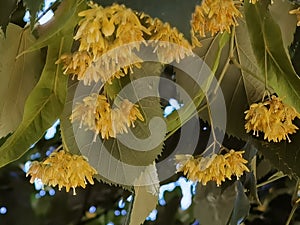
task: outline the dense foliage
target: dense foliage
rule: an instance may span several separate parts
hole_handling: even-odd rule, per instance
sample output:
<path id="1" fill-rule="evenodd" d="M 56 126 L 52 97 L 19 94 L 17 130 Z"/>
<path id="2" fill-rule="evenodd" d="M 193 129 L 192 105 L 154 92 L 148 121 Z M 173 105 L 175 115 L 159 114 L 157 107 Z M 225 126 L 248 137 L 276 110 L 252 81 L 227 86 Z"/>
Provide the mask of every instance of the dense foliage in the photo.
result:
<path id="1" fill-rule="evenodd" d="M 300 7 L 297 1 L 268 0 L 236 1 L 231 0 L 113 1 L 57 0 L 43 13 L 44 0 L 20 1 L 2 0 L 0 4 L 0 98 L 0 220 L 5 224 L 79 224 L 180 224 L 229 225 L 242 224 L 298 224 L 300 220 L 298 206 L 300 202 L 299 166 L 300 144 L 300 69 L 299 65 L 300 53 Z M 193 193 L 192 203 L 187 210 L 180 209 L 181 192 L 178 187 L 163 196 L 167 204 L 161 204 L 160 187 L 177 181 L 182 176 L 196 183 L 195 190 L 182 190 Z M 55 13 L 53 18 L 45 24 L 38 23 L 46 12 L 51 10 Z M 46 138 L 45 133 L 59 119 L 54 137 Z M 155 208 L 158 212 L 155 220 L 145 219 Z M 27 10 L 30 14 L 30 21 L 26 24 L 22 20 Z M 41 191 L 36 185 L 43 183 Z"/>

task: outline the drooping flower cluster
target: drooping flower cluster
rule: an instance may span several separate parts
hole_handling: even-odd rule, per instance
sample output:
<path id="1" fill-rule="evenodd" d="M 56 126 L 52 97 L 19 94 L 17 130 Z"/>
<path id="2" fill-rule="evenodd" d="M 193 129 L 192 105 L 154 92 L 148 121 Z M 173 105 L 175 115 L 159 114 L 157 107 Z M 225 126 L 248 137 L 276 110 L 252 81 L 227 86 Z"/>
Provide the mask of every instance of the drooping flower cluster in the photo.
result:
<path id="1" fill-rule="evenodd" d="M 205 37 L 207 32 L 210 32 L 212 36 L 219 32 L 223 32 L 225 31 L 230 32 L 230 27 L 238 25 L 237 20 L 238 17 L 242 17 L 242 15 L 235 5 L 233 0 L 202 0 L 201 5 L 197 5 L 193 14 L 191 22 L 192 30 L 191 28 L 192 38 L 193 44 L 199 46 L 200 44 L 197 38 L 197 34 L 201 37 Z"/>
<path id="2" fill-rule="evenodd" d="M 141 59 L 134 54 L 134 49 L 139 49 L 140 43 L 138 42 L 144 41 L 143 33 L 150 34 L 148 28 L 142 25 L 136 13 L 122 5 L 115 4 L 111 6 L 107 7 L 98 6 L 97 4 L 90 2 L 89 4 L 90 8 L 79 13 L 79 17 L 83 17 L 78 24 L 79 27 L 73 39 L 80 41 L 79 50 L 71 54 L 63 54 L 57 63 L 63 63 L 64 73 L 67 74 L 72 74 L 77 77 L 78 80 L 83 80 L 85 84 L 89 84 L 93 81 L 111 82 L 114 77 L 119 78 L 125 75 L 129 68 L 131 69 L 135 66 L 140 66 Z M 129 47 L 123 47 L 122 50 L 112 50 L 119 46 L 125 45 L 131 43 Z"/>
<path id="3" fill-rule="evenodd" d="M 192 47 L 188 41 L 184 38 L 182 33 L 179 33 L 175 27 L 172 28 L 169 23 L 164 23 L 157 18 L 153 19 L 149 17 L 147 21 L 150 25 L 149 28 L 152 34 L 150 38 L 151 41 L 154 41 L 154 44 L 156 47 L 154 51 L 157 53 L 158 59 L 161 62 L 166 63 L 170 63 L 175 60 L 178 64 L 180 60 L 182 60 L 186 56 L 193 56 Z"/>
<path id="4" fill-rule="evenodd" d="M 291 11 L 288 12 L 291 14 L 295 14 L 297 17 L 297 22 L 298 20 L 297 25 L 298 26 L 300 26 L 300 6 L 299 8 L 291 10 Z"/>
<path id="5" fill-rule="evenodd" d="M 192 54 L 191 47 L 187 40 L 183 36 L 176 28 L 171 28 L 168 23 L 164 23 L 157 19 L 153 19 L 145 14 L 138 14 L 123 5 L 114 4 L 105 8 L 94 3 L 90 2 L 89 5 L 90 9 L 85 10 L 79 13 L 79 17 L 83 17 L 78 24 L 79 27 L 74 37 L 80 43 L 78 51 L 71 54 L 63 54 L 56 63 L 63 63 L 64 74 L 73 74 L 79 80 L 83 80 L 85 84 L 90 85 L 92 81 L 98 82 L 99 81 L 111 83 L 112 79 L 124 76 L 135 67 L 140 67 L 142 60 L 135 54 L 139 51 L 141 43 L 146 44 L 146 39 L 157 41 L 164 41 L 178 44 L 187 49 L 186 51 L 170 48 L 166 42 L 164 48 L 158 48 L 157 53 L 158 57 L 164 62 L 178 61 L 186 55 Z"/>
<path id="6" fill-rule="evenodd" d="M 121 102 L 119 107 L 112 109 L 105 96 L 94 93 L 91 95 L 84 98 L 82 103 L 77 103 L 74 109 L 70 118 L 72 122 L 76 121 L 80 121 L 80 126 L 85 125 L 86 129 L 91 130 L 95 132 L 95 138 L 99 133 L 103 139 L 107 139 L 110 137 L 116 138 L 116 135 L 120 133 L 128 132 L 127 128 L 131 126 L 134 127 L 134 122 L 138 119 L 144 122 L 144 119 L 142 115 L 135 104 L 126 99 Z"/>
<path id="7" fill-rule="evenodd" d="M 224 155 L 213 154 L 212 156 L 206 157 L 196 157 L 196 158 L 191 155 L 176 155 L 177 168 L 177 172 L 182 172 L 186 175 L 189 180 L 201 182 L 204 185 L 206 185 L 208 181 L 215 181 L 218 187 L 223 183 L 227 177 L 230 181 L 232 176 L 237 176 L 237 180 L 245 171 L 250 172 L 246 165 L 247 161 L 242 157 L 243 151 L 237 151 L 231 150 Z"/>
<path id="8" fill-rule="evenodd" d="M 80 186 L 84 188 L 86 187 L 87 181 L 91 184 L 94 184 L 93 177 L 97 172 L 94 168 L 90 166 L 86 159 L 82 156 L 72 154 L 63 150 L 52 152 L 50 156 L 42 162 L 33 161 L 31 165 L 29 170 L 26 176 L 30 175 L 31 177 L 30 182 L 33 183 L 36 179 L 40 179 L 44 185 L 54 186 L 52 187 L 58 186 L 59 191 L 65 186 L 67 193 L 72 187 L 74 196 L 76 193 L 75 188 Z"/>
<path id="9" fill-rule="evenodd" d="M 293 120 L 297 117 L 300 118 L 300 114 L 295 110 L 295 108 L 283 103 L 281 99 L 273 95 L 273 96 L 265 101 L 259 103 L 255 103 L 251 105 L 249 110 L 245 111 L 246 116 L 245 117 L 246 122 L 245 127 L 247 133 L 252 130 L 254 135 L 259 136 L 259 131 L 264 132 L 264 139 L 267 139 L 270 143 L 270 141 L 279 142 L 283 140 L 287 140 L 291 142 L 288 135 L 295 133 L 298 128 L 297 126 L 293 124 Z"/>

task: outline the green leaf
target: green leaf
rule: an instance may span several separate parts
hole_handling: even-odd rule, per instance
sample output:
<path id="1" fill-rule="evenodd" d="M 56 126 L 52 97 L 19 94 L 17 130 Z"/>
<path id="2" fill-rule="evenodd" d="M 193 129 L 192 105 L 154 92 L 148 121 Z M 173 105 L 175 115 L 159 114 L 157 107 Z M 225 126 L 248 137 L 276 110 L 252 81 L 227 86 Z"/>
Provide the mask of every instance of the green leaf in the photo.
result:
<path id="1" fill-rule="evenodd" d="M 68 83 L 67 94 L 66 100 L 63 111 L 59 118 L 60 120 L 60 128 L 63 147 L 66 150 L 72 153 L 73 154 L 81 155 L 81 153 L 78 147 L 75 137 L 73 126 L 70 120 L 70 118 L 72 111 L 74 96 L 76 89 L 78 85 L 78 81 L 70 79 L 69 77 Z M 98 174 L 94 176 L 98 181 L 102 181 L 110 185 L 114 185 L 119 186 L 121 185 L 112 182 L 108 179 Z M 127 190 L 132 191 L 132 188 L 128 186 L 125 185 L 121 186 L 121 187 Z"/>
<path id="2" fill-rule="evenodd" d="M 285 142 L 277 143 L 269 143 L 265 141 L 258 140 L 253 138 L 252 142 L 263 154 L 271 163 L 274 166 L 279 170 L 290 176 L 295 177 L 296 179 L 300 177 L 299 157 L 300 153 L 300 133 L 299 131 L 295 134 L 290 136 L 292 143 Z M 299 127 L 299 124 L 296 125 Z"/>
<path id="3" fill-rule="evenodd" d="M 73 37 L 73 31 L 78 19 L 77 15 L 75 17 L 69 20 L 69 24 L 65 27 L 59 35 L 54 36 L 48 47 L 47 54 L 46 63 L 43 69 L 41 77 L 39 81 L 27 99 L 25 104 L 24 115 L 21 123 L 13 135 L 10 136 L 5 143 L 1 146 L 0 151 L 1 156 L 0 161 L 0 167 L 1 167 L 19 158 L 28 150 L 30 146 L 41 138 L 46 130 L 54 123 L 62 112 L 65 103 L 68 77 L 63 74 L 60 66 L 55 64 L 55 63 L 62 52 L 69 52 L 71 49 Z"/>
<path id="4" fill-rule="evenodd" d="M 129 225 L 138 225 L 143 224 L 146 218 L 156 207 L 158 199 L 158 192 L 159 188 L 158 179 L 156 171 L 155 166 L 151 167 L 150 165 L 150 169 L 141 174 L 141 175 L 137 181 L 137 184 L 141 183 L 145 183 L 145 179 L 149 180 L 149 182 L 153 184 L 152 185 L 142 186 L 138 185 L 134 187 L 134 200 L 132 210 L 131 209 L 130 221 Z M 153 183 L 149 179 L 148 173 L 151 173 L 155 171 L 156 177 L 153 178 L 157 180 Z M 150 177 L 152 177 L 151 174 Z"/>
<path id="5" fill-rule="evenodd" d="M 235 187 L 236 185 L 236 197 L 233 210 L 230 221 L 229 225 L 236 225 L 241 223 L 241 221 L 245 219 L 249 212 L 250 208 L 250 203 L 248 197 L 245 195 L 244 188 L 241 182 L 239 181 L 237 181 Z"/>
<path id="6" fill-rule="evenodd" d="M 294 38 L 294 34 L 296 30 L 297 24 L 297 17 L 294 15 L 289 14 L 289 11 L 293 9 L 294 5 L 289 1 L 275 1 L 269 6 L 271 16 L 273 17 L 278 24 L 281 30 L 282 38 L 285 49 L 287 50 Z"/>
<path id="7" fill-rule="evenodd" d="M 5 35 L 7 26 L 8 25 L 12 14 L 15 10 L 17 7 L 18 0 L 1 0 L 0 3 L 0 29 L 1 27 Z"/>
<path id="8" fill-rule="evenodd" d="M 36 21 L 38 15 L 37 15 L 40 10 L 41 10 L 44 5 L 44 0 L 23 0 L 23 3 L 29 11 L 30 15 L 30 22 L 32 29 Z"/>
<path id="9" fill-rule="evenodd" d="M 16 60 L 16 56 L 29 45 L 35 41 L 29 30 L 25 28 L 25 30 L 18 26 L 10 23 L 7 28 L 7 35 L 6 39 L 0 39 L 0 76 L 1 80 L 0 89 L 0 109 L 1 107 L 0 116 L 0 138 L 14 131 L 18 126 L 22 119 L 25 101 L 31 91 L 35 85 L 41 72 L 43 64 L 41 57 L 40 51 L 37 51 L 24 55 Z"/>
<path id="10" fill-rule="evenodd" d="M 163 113 L 160 104 L 159 98 L 155 97 L 147 97 L 138 101 L 139 109 L 144 117 L 144 121 L 139 120 L 135 121 L 135 127 L 129 129 L 129 134 L 123 134 L 117 135 L 117 138 L 111 138 L 107 140 L 98 139 L 93 143 L 94 132 L 90 131 L 85 131 L 84 128 L 79 128 L 79 123 L 73 123 L 75 134 L 75 139 L 82 154 L 88 158 L 91 165 L 99 172 L 100 178 L 105 176 L 104 182 L 120 185 L 127 189 L 131 186 L 137 177 L 131 173 L 137 173 L 136 175 L 143 171 L 143 168 L 151 164 L 161 154 L 163 146 L 164 133 L 152 132 L 158 130 L 165 131 L 159 125 L 164 122 L 153 124 L 153 120 L 159 118 L 163 121 Z M 147 78 L 149 76 L 159 77 L 163 66 L 159 63 L 143 63 L 141 69 L 134 69 L 133 74 L 134 78 L 129 84 L 130 91 L 120 97 L 120 93 L 117 98 L 126 98 L 132 101 L 131 99 L 135 100 L 137 93 L 151 92 L 154 96 L 158 96 L 158 83 L 154 82 L 153 86 L 146 82 L 139 82 L 139 78 Z M 126 169 L 128 165 L 131 166 L 138 168 L 130 173 Z M 131 139 L 133 142 L 129 143 Z"/>
<path id="11" fill-rule="evenodd" d="M 235 38 L 235 45 L 237 46 L 235 56 L 239 63 L 244 67 L 240 69 L 241 77 L 242 75 L 242 80 L 241 80 L 244 84 L 248 103 L 250 104 L 254 102 L 258 101 L 262 99 L 265 88 L 264 83 L 264 79 L 258 76 L 259 70 L 257 63 L 250 41 L 249 37 L 249 33 L 244 19 L 241 19 L 237 22 L 240 24 L 236 27 Z"/>
<path id="12" fill-rule="evenodd" d="M 284 97 L 284 102 L 295 107 L 298 112 L 300 112 L 300 79 L 295 72 L 282 40 L 281 30 L 279 26 L 272 17 L 268 9 L 268 1 L 259 1 L 258 4 L 250 4 L 247 0 L 245 3 L 245 17 L 253 51 L 257 60 L 261 73 L 259 74 L 263 79 L 266 75 L 268 85 L 275 90 L 275 91 L 280 97 Z"/>
<path id="13" fill-rule="evenodd" d="M 147 187 L 143 186 L 139 186 L 134 188 L 135 192 L 135 194 L 132 212 L 130 217 L 130 221 L 129 225 L 139 225 L 143 223 L 148 215 L 152 212 L 151 211 L 155 209 L 157 204 L 158 198 L 157 200 L 158 197 L 148 192 Z"/>
<path id="14" fill-rule="evenodd" d="M 216 225 L 225 225 L 227 224 L 233 209 L 234 209 L 234 205 L 236 200 L 236 185 L 234 184 L 231 185 L 224 190 L 222 190 L 222 187 L 217 187 L 214 182 L 208 182 L 206 186 L 199 184 L 197 185 L 197 189 L 196 194 L 194 198 L 194 214 L 195 218 L 203 224 Z"/>
<path id="15" fill-rule="evenodd" d="M 62 74 L 55 64 L 60 51 L 60 42 L 49 46 L 47 56 L 46 63 L 40 79 L 38 83 L 30 94 L 26 102 L 23 119 L 20 125 L 14 133 L 4 144 L 0 149 L 1 156 L 0 161 L 0 166 L 3 166 L 17 159 L 24 154 L 31 145 L 42 137 L 46 129 L 48 129 L 55 121 L 57 119 L 63 108 L 65 97 L 67 77 Z"/>
<path id="16" fill-rule="evenodd" d="M 45 24 L 37 28 L 38 38 L 36 42 L 20 54 L 22 54 L 36 50 L 46 46 L 53 40 L 52 38 L 56 35 L 62 35 L 64 29 L 66 29 L 65 27 L 70 26 L 67 24 L 73 23 L 76 17 L 78 21 L 77 13 L 82 10 L 86 9 L 86 4 L 84 1 L 76 0 L 64 0 L 62 2 L 54 13 L 54 16 L 52 20 Z M 69 32 L 73 33 L 73 30 Z"/>
<path id="17" fill-rule="evenodd" d="M 72 154 L 76 154 L 80 155 L 81 154 L 76 142 L 74 135 L 73 127 L 70 118 L 72 111 L 74 95 L 78 84 L 78 81 L 74 81 L 69 78 L 68 84 L 66 101 L 64 107 L 63 111 L 60 117 L 60 128 L 61 132 L 62 142 L 64 149 L 72 153 Z"/>

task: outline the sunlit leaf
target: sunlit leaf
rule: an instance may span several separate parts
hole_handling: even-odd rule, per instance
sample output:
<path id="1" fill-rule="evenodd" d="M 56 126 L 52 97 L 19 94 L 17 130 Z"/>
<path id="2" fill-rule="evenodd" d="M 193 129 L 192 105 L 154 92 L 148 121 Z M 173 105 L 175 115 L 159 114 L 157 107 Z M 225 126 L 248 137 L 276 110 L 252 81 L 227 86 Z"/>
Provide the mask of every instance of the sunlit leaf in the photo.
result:
<path id="1" fill-rule="evenodd" d="M 0 76 L 1 80 L 0 89 L 0 133 L 0 137 L 6 136 L 9 133 L 15 131 L 22 119 L 25 101 L 31 91 L 35 85 L 40 75 L 43 66 L 40 51 L 36 51 L 31 53 L 26 54 L 16 60 L 16 56 L 25 49 L 29 45 L 35 41 L 28 28 L 25 30 L 18 26 L 13 24 L 8 24 L 7 30 L 6 39 L 0 39 Z"/>
<path id="2" fill-rule="evenodd" d="M 158 201 L 158 189 L 159 187 L 157 174 L 156 173 L 156 178 L 152 176 L 156 181 L 153 180 L 149 180 L 148 172 L 149 173 L 153 172 L 157 173 L 156 172 L 155 166 L 152 167 L 150 166 L 151 169 L 147 170 L 143 173 L 141 175 L 137 181 L 137 184 L 141 183 L 145 183 L 145 178 L 150 184 L 151 185 L 143 186 L 138 185 L 134 187 L 134 200 L 132 209 L 130 217 L 130 221 L 129 225 L 138 225 L 143 224 L 143 223 L 148 215 L 149 215 L 151 211 L 155 209 Z M 150 182 L 154 181 L 154 183 Z"/>
<path id="3" fill-rule="evenodd" d="M 253 51 L 257 60 L 260 71 L 259 75 L 263 78 L 267 77 L 267 83 L 280 97 L 284 97 L 283 101 L 293 106 L 300 112 L 300 88 L 299 90 L 300 83 L 300 79 L 295 72 L 290 59 L 284 46 L 280 28 L 276 22 L 272 17 L 268 9 L 268 1 L 261 1 L 256 4 L 250 4 L 247 0 L 245 3 L 245 17 Z"/>
<path id="4" fill-rule="evenodd" d="M 0 161 L 0 166 L 3 166 L 17 159 L 25 153 L 29 148 L 33 144 L 41 138 L 46 130 L 57 120 L 63 109 L 66 100 L 67 80 L 67 76 L 64 75 L 60 66 L 55 63 L 62 52 L 67 52 L 71 50 L 73 37 L 72 36 L 72 32 L 77 22 L 77 14 L 59 35 L 54 36 L 52 42 L 48 46 L 46 62 L 39 81 L 26 100 L 23 118 L 21 123 L 17 129 L 6 141 L 0 148 L 0 152 L 1 156 Z"/>

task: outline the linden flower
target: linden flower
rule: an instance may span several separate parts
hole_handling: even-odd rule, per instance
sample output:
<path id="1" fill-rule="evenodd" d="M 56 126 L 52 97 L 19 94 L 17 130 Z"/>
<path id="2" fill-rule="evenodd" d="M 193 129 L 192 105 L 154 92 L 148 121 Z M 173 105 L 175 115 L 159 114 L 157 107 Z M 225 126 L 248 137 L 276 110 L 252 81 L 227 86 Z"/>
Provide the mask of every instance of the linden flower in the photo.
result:
<path id="1" fill-rule="evenodd" d="M 97 105 L 100 104 L 105 110 L 107 107 L 107 105 L 105 105 L 106 101 L 106 97 L 103 104 L 101 100 L 101 99 L 102 98 L 97 95 L 99 94 L 93 94 L 84 98 L 82 103 L 76 103 L 76 105 L 72 112 L 72 114 L 70 117 L 71 122 L 73 123 L 77 120 L 80 121 L 80 128 L 84 125 L 87 129 L 91 130 L 96 131 L 95 117 Z"/>
<path id="2" fill-rule="evenodd" d="M 76 121 L 80 121 L 80 128 L 83 124 L 86 128 L 95 132 L 94 141 L 99 133 L 103 139 L 107 139 L 110 137 L 116 138 L 116 135 L 120 133 L 128 132 L 127 130 L 130 126 L 134 127 L 134 122 L 138 119 L 144 122 L 144 119 L 142 115 L 135 104 L 126 99 L 121 102 L 119 107 L 112 109 L 107 99 L 104 95 L 99 95 L 93 92 L 93 94 L 84 98 L 82 103 L 77 103 L 74 109 L 70 118 L 72 123 Z"/>
<path id="3" fill-rule="evenodd" d="M 199 157 L 195 158 L 190 155 L 176 155 L 175 158 L 177 165 L 177 172 L 182 172 L 186 175 L 189 180 L 194 181 L 198 181 L 205 185 L 206 185 L 208 181 L 215 181 L 218 187 L 224 182 L 226 178 L 231 179 L 232 175 L 236 176 L 238 180 L 243 173 L 245 171 L 249 172 L 249 170 L 246 166 L 247 160 L 241 157 L 244 151 L 237 151 L 231 150 L 224 155 L 220 155 L 214 154 L 208 157 Z"/>
<path id="4" fill-rule="evenodd" d="M 253 130 L 253 135 L 259 136 L 259 131 L 263 129 L 266 129 L 268 125 L 269 116 L 269 112 L 268 110 L 263 103 L 255 103 L 251 105 L 249 110 L 245 111 L 246 115 L 245 119 L 248 121 L 245 125 L 245 130 L 246 128 L 247 133 Z"/>
<path id="5" fill-rule="evenodd" d="M 126 119 L 123 121 L 127 123 L 128 128 L 131 124 L 134 128 L 134 124 L 133 122 L 137 120 L 135 119 L 138 119 L 142 121 L 144 121 L 144 119 L 142 115 L 138 109 L 137 108 L 138 106 L 130 102 L 130 101 L 126 99 L 122 101 L 120 106 L 120 110 L 125 117 Z"/>
<path id="6" fill-rule="evenodd" d="M 194 46 L 199 46 L 200 44 L 196 36 L 197 34 L 201 37 L 205 37 L 206 32 L 210 32 L 213 37 L 217 32 L 222 32 L 226 31 L 230 33 L 231 26 L 238 26 L 237 18 L 242 17 L 242 15 L 239 10 L 235 6 L 233 0 L 203 0 L 200 6 L 196 6 L 194 13 L 192 15 L 191 25 L 192 29 L 191 31 L 193 43 Z"/>
<path id="7" fill-rule="evenodd" d="M 55 187 L 57 184 L 60 191 L 64 186 L 68 193 L 71 187 L 73 190 L 73 194 L 76 195 L 75 188 L 80 186 L 84 188 L 86 187 L 87 181 L 91 184 L 94 184 L 93 177 L 97 172 L 94 168 L 90 166 L 86 159 L 82 156 L 72 154 L 63 150 L 52 152 L 50 156 L 42 162 L 33 161 L 31 165 L 29 170 L 25 176 L 31 175 L 30 183 L 34 183 L 35 179 L 40 179 L 43 184 Z"/>
<path id="8" fill-rule="evenodd" d="M 91 51 L 95 57 L 99 56 L 111 49 L 118 46 L 132 42 L 136 42 L 145 41 L 144 36 L 143 38 L 144 33 L 150 34 L 149 30 L 142 25 L 137 15 L 132 10 L 127 8 L 123 5 L 114 4 L 105 8 L 96 4 L 91 2 L 89 5 L 91 9 L 85 10 L 79 13 L 79 17 L 80 16 L 84 18 L 79 22 L 79 28 L 74 38 L 76 40 L 80 40 L 80 45 L 79 50 L 84 50 Z"/>
<path id="9" fill-rule="evenodd" d="M 170 24 L 164 23 L 158 19 L 154 19 L 148 18 L 146 22 L 150 24 L 150 29 L 152 33 L 150 39 L 155 47 L 154 52 L 156 52 L 158 57 L 159 61 L 166 63 L 170 63 L 175 60 L 177 63 L 186 56 L 193 55 L 192 47 L 188 41 L 184 38 L 183 34 L 179 32 L 176 28 L 171 28 Z M 182 46 L 178 47 L 177 45 Z"/>
<path id="10" fill-rule="evenodd" d="M 84 79 L 89 85 L 93 81 L 98 82 L 99 80 L 104 83 L 107 82 L 111 84 L 113 79 L 122 77 L 130 71 L 132 72 L 134 67 L 140 68 L 141 66 L 140 62 L 142 61 L 132 50 L 133 47 L 137 45 L 131 44 L 126 46 L 125 44 L 122 48 L 118 49 L 118 48 L 111 50 L 107 52 L 92 63 L 86 70 Z M 136 62 L 133 65 L 132 62 Z"/>
<path id="11" fill-rule="evenodd" d="M 235 151 L 231 149 L 228 153 L 224 154 L 226 155 L 224 156 L 228 164 L 228 166 L 227 170 L 229 171 L 239 179 L 239 178 L 243 173 L 244 171 L 249 172 L 249 170 L 246 165 L 245 165 L 248 161 L 243 158 L 242 155 L 245 151 Z M 229 177 L 228 177 L 229 179 L 231 178 Z"/>
<path id="12" fill-rule="evenodd" d="M 264 132 L 264 139 L 269 141 L 278 142 L 283 140 L 287 140 L 291 142 L 288 135 L 295 133 L 298 128 L 292 122 L 296 117 L 300 119 L 300 114 L 292 107 L 288 105 L 283 103 L 281 99 L 273 95 L 271 98 L 262 103 L 255 103 L 251 105 L 249 110 L 245 111 L 246 116 L 245 117 L 246 122 L 245 127 L 247 133 L 253 130 L 257 137 L 259 135 L 259 131 Z"/>
<path id="13" fill-rule="evenodd" d="M 142 25 L 139 18 L 133 10 L 127 8 L 123 5 L 114 4 L 107 7 L 98 6 L 97 4 L 90 2 L 89 5 L 90 9 L 84 10 L 78 14 L 82 18 L 78 24 L 78 29 L 73 39 L 80 41 L 78 52 L 73 53 L 73 55 L 63 55 L 56 63 L 63 63 L 64 73 L 76 75 L 78 80 L 83 80 L 85 85 L 90 85 L 92 81 L 98 82 L 99 81 L 111 83 L 111 79 L 123 77 L 130 70 L 131 72 L 134 66 L 139 67 L 142 60 L 135 54 L 134 50 L 139 50 L 141 41 L 145 43 L 144 34 L 151 35 L 149 29 Z M 115 48 L 122 46 L 121 50 Z M 126 46 L 123 45 L 130 44 Z"/>
<path id="14" fill-rule="evenodd" d="M 91 66 L 92 62 L 92 58 L 90 54 L 86 51 L 79 51 L 72 54 L 63 54 L 60 58 L 60 59 L 56 61 L 56 64 L 62 63 L 63 65 L 64 74 L 73 74 L 73 80 L 75 75 L 76 75 L 78 80 L 84 80 L 84 84 L 90 83 L 90 80 L 94 80 L 98 78 L 92 77 L 87 77 L 86 70 L 87 72 L 87 68 Z"/>
<path id="15" fill-rule="evenodd" d="M 297 17 L 298 23 L 297 21 L 297 26 L 300 26 L 300 6 L 299 8 L 289 11 L 290 14 L 295 14 Z"/>

